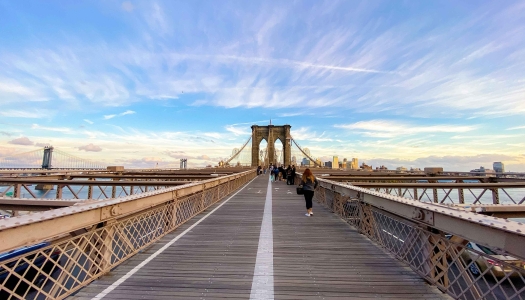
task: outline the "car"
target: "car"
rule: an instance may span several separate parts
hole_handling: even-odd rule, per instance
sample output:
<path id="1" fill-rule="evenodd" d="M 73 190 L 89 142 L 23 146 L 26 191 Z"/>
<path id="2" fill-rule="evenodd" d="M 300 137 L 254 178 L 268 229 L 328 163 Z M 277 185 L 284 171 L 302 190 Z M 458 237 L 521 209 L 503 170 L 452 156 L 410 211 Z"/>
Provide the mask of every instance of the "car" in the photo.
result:
<path id="1" fill-rule="evenodd" d="M 48 242 L 44 242 L 37 244 L 20 248 L 4 253 L 0 253 L 0 285 L 12 290 L 12 289 L 16 289 L 16 293 L 20 295 L 24 295 L 29 287 L 29 285 L 16 276 L 13 276 L 8 269 L 12 270 L 21 277 L 30 282 L 34 282 L 38 286 L 44 282 L 47 274 L 51 274 L 54 270 L 61 252 L 61 251 L 52 248 L 42 251 L 37 251 L 50 245 Z M 15 259 L 22 256 L 24 256 L 26 260 L 22 261 Z M 2 293 L 7 293 L 0 289 L 0 298 L 4 300 Z M 34 266 L 30 265 L 27 261 L 30 261 Z M 41 270 L 40 272 L 37 268 Z"/>
<path id="2" fill-rule="evenodd" d="M 515 265 L 517 268 L 525 271 L 525 262 L 511 256 L 499 254 L 484 246 L 471 242 L 467 242 L 465 251 L 462 252 L 461 257 L 468 263 L 473 262 L 469 266 L 469 271 L 474 275 L 480 275 L 490 268 L 487 274 L 492 273 L 495 277 L 499 278 L 507 276 L 510 272 L 510 276 L 518 276 L 520 274 L 506 264 Z M 491 256 L 485 256 L 478 253 L 485 253 Z"/>

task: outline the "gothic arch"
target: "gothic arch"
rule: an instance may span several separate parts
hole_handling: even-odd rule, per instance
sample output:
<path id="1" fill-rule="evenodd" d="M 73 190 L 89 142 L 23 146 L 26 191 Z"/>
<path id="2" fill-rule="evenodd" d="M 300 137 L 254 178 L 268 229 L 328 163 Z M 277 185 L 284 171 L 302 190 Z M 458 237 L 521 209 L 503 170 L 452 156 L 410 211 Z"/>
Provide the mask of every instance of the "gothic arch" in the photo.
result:
<path id="1" fill-rule="evenodd" d="M 264 138 L 267 142 L 268 157 L 272 159 L 275 155 L 275 142 L 279 139 L 283 145 L 284 157 L 284 165 L 289 165 L 291 162 L 290 130 L 291 126 L 289 125 L 278 126 L 274 125 L 262 126 L 254 125 L 250 128 L 252 128 L 252 167 L 256 167 L 262 163 L 259 160 L 259 150 L 260 144 Z M 268 163 L 276 163 L 271 161 Z"/>

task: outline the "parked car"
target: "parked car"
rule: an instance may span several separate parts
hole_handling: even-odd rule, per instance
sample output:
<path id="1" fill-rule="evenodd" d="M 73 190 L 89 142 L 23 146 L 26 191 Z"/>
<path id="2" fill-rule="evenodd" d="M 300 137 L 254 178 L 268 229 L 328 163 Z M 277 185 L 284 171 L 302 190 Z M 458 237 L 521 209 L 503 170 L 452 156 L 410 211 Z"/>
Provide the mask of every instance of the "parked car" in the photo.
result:
<path id="1" fill-rule="evenodd" d="M 498 278 L 506 276 L 509 273 L 514 273 L 510 276 L 518 276 L 518 273 L 512 268 L 500 262 L 503 262 L 517 267 L 517 268 L 525 271 L 525 262 L 511 256 L 498 254 L 492 250 L 481 245 L 471 242 L 466 245 L 466 248 L 461 255 L 465 262 L 473 262 L 469 267 L 470 272 L 474 275 L 479 275 L 489 268 L 492 269 L 486 273 L 491 273 Z M 484 256 L 476 252 L 476 251 L 490 255 L 490 257 Z"/>
<path id="2" fill-rule="evenodd" d="M 9 289 L 14 289 L 16 286 L 16 293 L 23 296 L 29 287 L 29 285 L 16 276 L 10 275 L 10 271 L 5 268 L 9 268 L 29 282 L 34 282 L 37 286 L 42 284 L 45 280 L 47 274 L 51 274 L 55 268 L 58 259 L 61 253 L 59 250 L 48 249 L 44 251 L 44 253 L 36 251 L 49 245 L 50 244 L 46 242 L 20 248 L 4 253 L 0 253 L 0 285 L 4 286 Z M 35 266 L 30 265 L 27 261 L 11 260 L 24 254 L 28 254 L 25 258 Z M 2 294 L 6 291 L 0 290 L 0 299 L 4 299 Z M 50 259 L 45 256 L 48 255 Z M 40 272 L 37 268 L 41 269 Z"/>

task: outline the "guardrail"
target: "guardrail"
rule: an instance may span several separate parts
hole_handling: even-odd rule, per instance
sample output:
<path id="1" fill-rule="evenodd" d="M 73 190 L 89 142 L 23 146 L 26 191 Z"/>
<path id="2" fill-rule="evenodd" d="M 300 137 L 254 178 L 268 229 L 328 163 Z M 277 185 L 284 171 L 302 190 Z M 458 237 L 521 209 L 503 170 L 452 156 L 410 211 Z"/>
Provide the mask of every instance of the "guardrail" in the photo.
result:
<path id="1" fill-rule="evenodd" d="M 186 178 L 170 180 L 160 179 L 141 179 L 119 180 L 119 178 L 98 180 L 95 177 L 88 180 L 30 179 L 6 178 L 0 178 L 0 198 L 5 197 L 32 199 L 92 199 L 96 200 L 123 197 L 148 191 L 168 188 L 177 185 L 184 185 L 192 181 L 198 181 L 211 178 L 210 177 L 202 178 L 186 176 Z"/>
<path id="2" fill-rule="evenodd" d="M 148 246 L 257 176 L 255 169 L 240 173 L 175 187 L 138 194 L 116 199 L 107 200 L 2 220 L 0 220 L 0 254 L 0 282 L 0 299 L 62 299 L 106 273 L 142 249 Z"/>
<path id="3" fill-rule="evenodd" d="M 386 251 L 408 265 L 423 278 L 449 295 L 457 299 L 523 299 L 525 294 L 525 225 L 518 222 L 481 215 L 456 208 L 432 203 L 426 203 L 350 185 L 327 180 L 319 179 L 320 184 L 315 192 L 314 199 L 331 210 Z"/>
<path id="4" fill-rule="evenodd" d="M 375 191 L 416 200 L 425 202 L 457 204 L 485 204 L 489 203 L 494 204 L 506 203 L 513 204 L 525 204 L 525 183 L 521 182 L 495 183 L 447 183 L 443 182 L 435 183 L 392 183 L 370 182 L 353 182 L 348 184 L 365 188 Z"/>

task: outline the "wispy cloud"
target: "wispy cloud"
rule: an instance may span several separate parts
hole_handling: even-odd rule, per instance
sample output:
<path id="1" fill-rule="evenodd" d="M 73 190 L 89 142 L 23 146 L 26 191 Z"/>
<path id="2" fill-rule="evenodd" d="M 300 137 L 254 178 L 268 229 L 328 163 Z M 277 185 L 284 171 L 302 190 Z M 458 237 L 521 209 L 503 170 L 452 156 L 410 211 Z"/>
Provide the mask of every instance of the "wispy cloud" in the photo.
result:
<path id="1" fill-rule="evenodd" d="M 127 111 L 117 114 L 103 115 L 104 120 L 108 120 L 114 118 L 114 117 L 118 117 L 133 114 L 137 113 L 136 112 L 131 110 L 127 110 Z"/>
<path id="2" fill-rule="evenodd" d="M 51 112 L 47 111 L 29 110 L 8 109 L 6 110 L 1 110 L 0 112 L 0 116 L 14 118 L 31 118 L 35 119 L 48 117 L 49 116 Z"/>
<path id="3" fill-rule="evenodd" d="M 78 147 L 79 150 L 83 150 L 89 152 L 98 152 L 102 151 L 102 148 L 99 146 L 95 145 L 91 143 L 90 144 Z"/>
<path id="4" fill-rule="evenodd" d="M 390 137 L 403 136 L 424 133 L 456 133 L 474 131 L 478 126 L 450 125 L 423 125 L 411 124 L 398 121 L 380 120 L 371 120 L 369 121 L 362 121 L 350 124 L 337 124 L 333 126 L 336 128 L 340 128 L 350 130 L 355 130 L 366 136 L 375 137 Z"/>
<path id="5" fill-rule="evenodd" d="M 525 129 L 525 126 L 518 126 L 514 127 L 508 128 L 505 130 L 514 130 Z"/>
<path id="6" fill-rule="evenodd" d="M 92 121 L 88 119 L 84 119 L 85 122 L 89 124 L 94 124 L 94 122 L 92 122 Z"/>
<path id="7" fill-rule="evenodd" d="M 66 133 L 73 133 L 71 129 L 66 127 L 53 127 L 41 126 L 37 124 L 32 124 L 31 129 L 37 130 L 41 130 L 57 132 Z"/>

